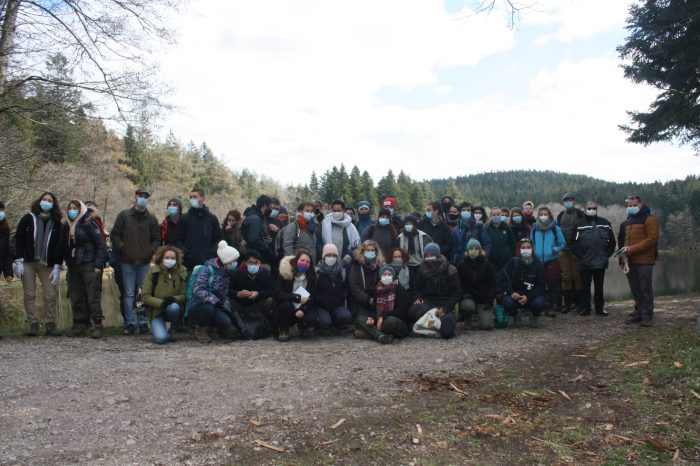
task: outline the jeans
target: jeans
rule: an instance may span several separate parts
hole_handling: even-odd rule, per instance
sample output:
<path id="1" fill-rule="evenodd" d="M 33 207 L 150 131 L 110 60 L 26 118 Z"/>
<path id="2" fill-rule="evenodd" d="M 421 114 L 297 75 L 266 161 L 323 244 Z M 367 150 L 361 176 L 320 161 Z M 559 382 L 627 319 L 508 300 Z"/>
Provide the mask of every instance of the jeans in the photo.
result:
<path id="1" fill-rule="evenodd" d="M 176 328 L 179 320 L 180 308 L 179 304 L 173 303 L 166 307 L 164 314 L 163 312 L 151 321 L 151 327 L 152 335 L 156 344 L 163 344 L 167 342 L 169 338 L 165 323 L 170 322 L 172 328 Z"/>
<path id="2" fill-rule="evenodd" d="M 223 331 L 230 329 L 232 325 L 231 317 L 223 310 L 218 308 L 211 304 L 199 304 L 192 307 L 189 313 L 190 318 L 194 320 L 199 327 L 209 327 L 211 326 Z"/>
<path id="3" fill-rule="evenodd" d="M 150 268 L 150 264 L 139 264 L 121 263 L 123 283 L 125 292 L 123 301 L 125 321 L 123 325 L 136 325 L 137 317 L 134 308 L 134 300 L 138 290 L 142 286 L 144 279 Z M 145 315 L 138 316 L 139 321 L 138 324 L 141 325 L 147 324 L 147 319 Z"/>
<path id="4" fill-rule="evenodd" d="M 319 320 L 318 327 L 323 330 L 328 330 L 333 326 L 337 328 L 342 328 L 352 322 L 352 314 L 346 307 L 340 307 L 330 311 L 320 308 L 317 309 Z"/>
<path id="5" fill-rule="evenodd" d="M 519 310 L 522 311 L 529 309 L 534 316 L 537 316 L 547 308 L 547 298 L 544 296 L 538 296 L 531 301 L 529 300 L 524 306 L 511 298 L 511 296 L 505 295 L 502 302 L 505 311 L 511 315 L 516 315 Z"/>

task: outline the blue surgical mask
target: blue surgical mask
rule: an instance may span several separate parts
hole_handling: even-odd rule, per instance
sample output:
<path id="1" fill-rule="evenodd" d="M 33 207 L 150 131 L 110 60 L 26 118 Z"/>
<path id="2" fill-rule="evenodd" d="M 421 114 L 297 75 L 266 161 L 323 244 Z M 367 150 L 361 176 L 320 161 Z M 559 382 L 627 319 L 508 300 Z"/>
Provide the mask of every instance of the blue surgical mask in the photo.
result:
<path id="1" fill-rule="evenodd" d="M 190 199 L 189 202 L 191 207 L 194 208 L 199 208 L 200 206 L 200 201 L 197 199 Z"/>
<path id="2" fill-rule="evenodd" d="M 41 208 L 43 212 L 47 212 L 51 211 L 53 207 L 53 203 L 49 201 L 41 200 L 40 203 L 40 208 Z"/>
<path id="3" fill-rule="evenodd" d="M 179 212 L 179 208 L 176 206 L 169 206 L 168 208 L 167 206 L 167 211 L 168 215 L 172 217 L 176 216 Z"/>
<path id="4" fill-rule="evenodd" d="M 413 231 L 414 227 L 415 226 L 408 224 L 410 225 L 405 225 L 404 228 L 407 233 L 411 233 Z"/>
<path id="5" fill-rule="evenodd" d="M 141 197 L 137 197 L 136 200 L 136 205 L 141 208 L 145 208 L 148 204 L 149 202 L 148 198 Z"/>
<path id="6" fill-rule="evenodd" d="M 4 211 L 0 211 L 0 221 L 4 221 L 5 219 L 5 213 Z"/>
<path id="7" fill-rule="evenodd" d="M 502 216 L 492 216 L 491 219 L 492 223 L 496 223 L 497 224 L 502 222 Z"/>
<path id="8" fill-rule="evenodd" d="M 376 253 L 372 251 L 365 251 L 363 254 L 366 259 L 370 261 L 374 260 L 376 257 Z"/>
<path id="9" fill-rule="evenodd" d="M 634 206 L 636 207 L 627 207 L 626 210 L 628 215 L 634 215 L 638 214 L 640 210 L 639 206 Z"/>
<path id="10" fill-rule="evenodd" d="M 237 261 L 234 261 L 228 264 L 228 270 L 236 270 L 237 268 Z"/>
<path id="11" fill-rule="evenodd" d="M 312 212 L 304 212 L 303 214 L 304 218 L 308 221 L 313 221 L 315 217 L 315 214 Z"/>
<path id="12" fill-rule="evenodd" d="M 513 223 L 517 224 L 521 224 L 522 220 L 522 216 L 513 216 L 512 219 Z"/>
<path id="13" fill-rule="evenodd" d="M 484 214 L 475 213 L 474 216 L 474 218 L 477 222 L 481 220 L 483 215 Z"/>
<path id="14" fill-rule="evenodd" d="M 270 211 L 269 217 L 273 219 L 277 217 L 279 213 L 279 211 L 278 209 L 274 209 Z"/>
<path id="15" fill-rule="evenodd" d="M 260 266 L 257 264 L 251 264 L 247 265 L 247 270 L 251 275 L 255 275 L 259 272 Z"/>
<path id="16" fill-rule="evenodd" d="M 70 220 L 74 220 L 78 217 L 79 213 L 79 210 L 77 209 L 70 209 L 67 211 L 67 215 Z"/>
<path id="17" fill-rule="evenodd" d="M 465 220 L 469 220 L 470 219 L 472 215 L 470 211 L 461 211 L 460 216 L 461 214 L 461 218 Z"/>
<path id="18" fill-rule="evenodd" d="M 431 211 L 426 211 L 425 214 L 425 218 L 430 219 L 432 219 L 433 215 L 433 212 Z"/>
<path id="19" fill-rule="evenodd" d="M 378 223 L 383 226 L 385 226 L 389 225 L 390 221 L 389 219 L 385 218 L 381 217 L 383 218 L 379 218 Z"/>
<path id="20" fill-rule="evenodd" d="M 570 209 L 574 207 L 574 202 L 572 201 L 564 201 L 563 204 L 566 209 Z"/>
<path id="21" fill-rule="evenodd" d="M 171 269 L 175 266 L 177 262 L 176 259 L 163 259 L 163 264 L 167 269 Z"/>

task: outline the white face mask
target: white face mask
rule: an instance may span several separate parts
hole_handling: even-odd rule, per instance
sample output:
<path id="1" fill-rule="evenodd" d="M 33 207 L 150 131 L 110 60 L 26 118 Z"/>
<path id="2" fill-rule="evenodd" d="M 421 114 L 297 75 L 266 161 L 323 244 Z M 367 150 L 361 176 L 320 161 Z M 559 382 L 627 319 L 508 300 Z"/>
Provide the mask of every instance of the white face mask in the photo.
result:
<path id="1" fill-rule="evenodd" d="M 332 256 L 328 256 L 324 258 L 324 260 L 325 264 L 329 267 L 333 267 L 337 262 L 337 257 Z"/>
<path id="2" fill-rule="evenodd" d="M 482 214 L 473 214 L 473 216 L 476 221 L 480 221 L 482 218 Z"/>
<path id="3" fill-rule="evenodd" d="M 176 264 L 177 263 L 176 259 L 163 259 L 163 265 L 168 269 L 169 269 L 173 268 Z"/>
<path id="4" fill-rule="evenodd" d="M 345 214 L 342 212 L 335 212 L 334 211 L 333 216 L 334 219 L 339 221 L 344 219 Z"/>
<path id="5" fill-rule="evenodd" d="M 382 284 L 383 284 L 386 286 L 390 285 L 393 281 L 393 277 L 390 275 L 382 275 L 381 280 Z"/>
<path id="6" fill-rule="evenodd" d="M 532 249 L 520 249 L 521 257 L 526 258 L 528 258 L 532 256 Z"/>
<path id="7" fill-rule="evenodd" d="M 541 215 L 540 214 L 539 219 L 542 223 L 545 223 L 549 221 L 549 216 L 547 215 Z"/>
<path id="8" fill-rule="evenodd" d="M 597 215 L 597 209 L 586 209 L 586 215 L 590 217 L 593 217 Z"/>

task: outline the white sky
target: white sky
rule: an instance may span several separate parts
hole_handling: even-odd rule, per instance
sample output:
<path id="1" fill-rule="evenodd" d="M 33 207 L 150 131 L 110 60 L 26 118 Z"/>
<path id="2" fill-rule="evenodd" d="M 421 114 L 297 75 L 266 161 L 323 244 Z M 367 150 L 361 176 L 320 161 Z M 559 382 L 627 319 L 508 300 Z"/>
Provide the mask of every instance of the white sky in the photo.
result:
<path id="1" fill-rule="evenodd" d="M 688 149 L 660 143 L 649 147 L 628 144 L 617 125 L 627 123 L 626 110 L 645 110 L 653 98 L 654 90 L 624 80 L 615 48 L 624 41 L 627 0 L 539 0 L 534 10 L 525 11 L 512 30 L 503 11 L 470 16 L 466 0 L 395 0 L 342 2 L 335 0 L 192 0 L 180 18 L 178 45 L 163 58 L 163 79 L 176 87 L 171 101 L 181 109 L 163 122 L 164 133 L 171 129 L 182 141 L 206 142 L 233 170 L 249 169 L 285 183 L 307 183 L 312 170 L 320 174 L 341 162 L 370 172 L 376 182 L 390 168 L 405 171 L 415 179 L 441 178 L 478 172 L 524 168 L 545 169 L 584 174 L 613 181 L 663 181 L 697 173 L 700 160 Z"/>

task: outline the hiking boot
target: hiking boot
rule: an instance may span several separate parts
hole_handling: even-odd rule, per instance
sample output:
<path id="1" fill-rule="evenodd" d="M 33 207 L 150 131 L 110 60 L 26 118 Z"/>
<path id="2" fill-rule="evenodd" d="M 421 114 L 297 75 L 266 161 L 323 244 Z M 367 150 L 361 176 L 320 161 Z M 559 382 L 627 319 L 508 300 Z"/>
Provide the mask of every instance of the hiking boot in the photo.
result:
<path id="1" fill-rule="evenodd" d="M 98 339 L 102 338 L 103 334 L 103 328 L 102 324 L 94 324 L 89 328 L 88 332 L 88 336 L 94 339 Z"/>
<path id="2" fill-rule="evenodd" d="M 144 323 L 139 325 L 139 333 L 143 335 L 149 334 L 150 336 L 150 332 L 148 324 Z"/>
<path id="3" fill-rule="evenodd" d="M 86 336 L 87 328 L 84 324 L 74 324 L 71 328 L 66 334 L 66 336 L 71 338 L 82 337 Z"/>
<path id="4" fill-rule="evenodd" d="M 534 314 L 530 316 L 530 327 L 533 328 L 538 328 L 540 327 L 539 316 Z"/>
<path id="5" fill-rule="evenodd" d="M 369 334 L 362 330 L 356 329 L 353 334 L 354 338 L 359 339 L 371 339 L 371 337 Z"/>
<path id="6" fill-rule="evenodd" d="M 640 324 L 643 327 L 651 327 L 652 325 L 652 321 L 649 317 L 649 319 L 645 318 L 642 318 Z"/>
<path id="7" fill-rule="evenodd" d="M 289 340 L 289 328 L 283 328 L 279 330 L 278 341 L 280 342 L 288 342 Z"/>
<path id="8" fill-rule="evenodd" d="M 136 330 L 136 326 L 133 324 L 127 324 L 123 332 L 124 335 L 132 335 L 134 334 Z"/>
<path id="9" fill-rule="evenodd" d="M 207 327 L 203 327 L 197 326 L 195 329 L 195 336 L 198 342 L 199 342 L 203 344 L 207 344 L 211 343 L 212 339 L 209 334 L 208 332 L 208 328 Z"/>
<path id="10" fill-rule="evenodd" d="M 63 334 L 63 333 L 58 330 L 54 322 L 47 322 L 45 328 L 45 336 L 59 337 L 64 335 Z"/>
<path id="11" fill-rule="evenodd" d="M 583 316 L 587 316 L 591 314 L 591 310 L 589 309 L 581 309 L 583 310 L 579 311 L 579 315 Z"/>
<path id="12" fill-rule="evenodd" d="M 640 323 L 642 322 L 642 318 L 639 316 L 637 316 L 635 315 L 626 320 L 625 323 L 630 324 Z"/>
<path id="13" fill-rule="evenodd" d="M 520 328 L 522 325 L 522 316 L 520 312 L 516 312 L 516 313 L 513 317 L 513 323 L 515 328 Z"/>
<path id="14" fill-rule="evenodd" d="M 388 334 L 381 334 L 377 337 L 377 341 L 381 344 L 391 344 L 393 341 L 393 336 Z"/>
<path id="15" fill-rule="evenodd" d="M 597 315 L 604 316 L 608 316 L 609 314 L 609 312 L 603 309 L 599 309 L 601 310 L 596 310 L 595 313 Z"/>
<path id="16" fill-rule="evenodd" d="M 35 337 L 39 335 L 39 324 L 37 323 L 31 323 L 30 326 L 28 333 L 27 331 L 27 336 L 30 337 Z"/>

